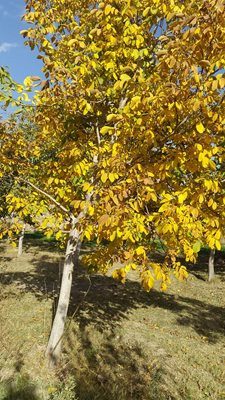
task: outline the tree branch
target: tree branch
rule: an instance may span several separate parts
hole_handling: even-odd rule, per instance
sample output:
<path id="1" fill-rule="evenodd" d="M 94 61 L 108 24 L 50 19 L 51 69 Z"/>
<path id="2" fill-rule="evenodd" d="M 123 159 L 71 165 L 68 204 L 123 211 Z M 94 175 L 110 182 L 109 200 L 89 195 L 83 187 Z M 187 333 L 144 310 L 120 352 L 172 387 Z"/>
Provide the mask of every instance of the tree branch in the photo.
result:
<path id="1" fill-rule="evenodd" d="M 58 207 L 64 212 L 66 213 L 72 218 L 74 217 L 72 213 L 55 199 L 49 194 L 35 185 L 29 181 L 23 178 L 17 177 L 17 180 L 21 181 L 30 186 L 38 192 L 48 198 L 53 203 Z"/>

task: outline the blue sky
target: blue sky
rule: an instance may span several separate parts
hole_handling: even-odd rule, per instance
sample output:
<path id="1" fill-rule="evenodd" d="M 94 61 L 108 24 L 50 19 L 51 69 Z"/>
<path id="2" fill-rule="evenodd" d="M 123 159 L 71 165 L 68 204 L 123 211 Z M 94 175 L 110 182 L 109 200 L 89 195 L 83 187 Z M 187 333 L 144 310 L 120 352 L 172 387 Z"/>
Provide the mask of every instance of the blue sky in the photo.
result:
<path id="1" fill-rule="evenodd" d="M 28 25 L 21 21 L 21 16 L 23 15 L 25 8 L 24 0 L 0 0 L 0 66 L 8 66 L 11 74 L 14 80 L 19 83 L 22 83 L 25 77 L 29 75 L 33 75 L 42 76 L 41 72 L 42 64 L 40 60 L 36 59 L 37 55 L 37 51 L 31 51 L 29 47 L 24 45 L 24 40 L 20 33 L 21 30 L 26 29 Z"/>

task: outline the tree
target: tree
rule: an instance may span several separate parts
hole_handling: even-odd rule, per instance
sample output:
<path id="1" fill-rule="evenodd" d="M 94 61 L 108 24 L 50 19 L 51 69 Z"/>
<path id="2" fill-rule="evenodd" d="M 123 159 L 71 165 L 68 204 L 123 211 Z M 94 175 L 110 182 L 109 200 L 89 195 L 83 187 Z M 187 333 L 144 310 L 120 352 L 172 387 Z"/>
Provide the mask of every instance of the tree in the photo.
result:
<path id="1" fill-rule="evenodd" d="M 213 279 L 215 275 L 214 268 L 215 251 L 215 249 L 210 249 L 210 253 L 208 265 L 208 280 L 210 283 Z"/>
<path id="2" fill-rule="evenodd" d="M 148 291 L 153 287 L 155 279 L 161 281 L 161 289 L 165 290 L 170 281 L 170 271 L 183 280 L 187 275 L 186 270 L 175 258 L 181 251 L 188 261 L 196 261 L 200 241 L 206 241 L 210 246 L 219 248 L 224 214 L 211 216 L 217 207 L 222 210 L 220 174 L 212 181 L 212 172 L 219 169 L 224 156 L 221 144 L 224 137 L 224 28 L 224 6 L 221 0 L 191 2 L 170 0 L 166 2 L 137 0 L 99 2 L 66 0 L 42 1 L 27 0 L 25 20 L 34 25 L 22 33 L 31 48 L 37 47 L 43 60 L 46 79 L 36 97 L 36 123 L 39 127 L 33 148 L 36 152 L 35 165 L 17 169 L 17 181 L 23 186 L 32 188 L 26 201 L 42 201 L 43 206 L 39 214 L 46 215 L 39 224 L 40 229 L 52 233 L 57 231 L 56 238 L 67 244 L 60 297 L 47 352 L 53 362 L 58 362 L 63 331 L 69 302 L 73 265 L 77 262 L 82 241 L 96 240 L 96 250 L 85 258 L 86 263 L 104 273 L 117 261 L 123 265 L 112 274 L 124 282 L 130 269 L 139 269 L 143 287 Z M 165 243 L 168 250 L 163 264 L 150 262 L 157 236 Z"/>

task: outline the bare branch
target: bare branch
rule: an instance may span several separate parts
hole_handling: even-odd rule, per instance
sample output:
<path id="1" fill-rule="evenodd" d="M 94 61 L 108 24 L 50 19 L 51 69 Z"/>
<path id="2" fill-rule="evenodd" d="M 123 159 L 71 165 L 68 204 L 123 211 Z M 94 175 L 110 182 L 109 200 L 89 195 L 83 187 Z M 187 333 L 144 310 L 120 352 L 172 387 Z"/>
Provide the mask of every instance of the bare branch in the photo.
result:
<path id="1" fill-rule="evenodd" d="M 98 125 L 98 121 L 96 124 L 96 133 L 97 137 L 98 147 L 100 147 L 101 140 L 99 126 Z"/>

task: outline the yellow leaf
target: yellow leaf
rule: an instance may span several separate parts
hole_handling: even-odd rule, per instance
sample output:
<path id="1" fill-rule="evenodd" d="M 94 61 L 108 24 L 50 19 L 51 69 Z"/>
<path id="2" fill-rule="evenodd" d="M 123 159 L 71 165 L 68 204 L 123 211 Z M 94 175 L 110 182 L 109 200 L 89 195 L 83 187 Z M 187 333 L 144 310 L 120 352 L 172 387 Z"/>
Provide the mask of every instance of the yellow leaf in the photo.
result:
<path id="1" fill-rule="evenodd" d="M 143 17 L 146 17 L 149 13 L 151 8 L 149 7 L 147 7 L 143 12 Z"/>
<path id="2" fill-rule="evenodd" d="M 132 52 L 132 58 L 133 56 L 134 60 L 137 60 L 138 59 L 140 55 L 138 50 L 136 49 L 135 48 Z"/>
<path id="3" fill-rule="evenodd" d="M 89 241 L 91 238 L 91 236 L 89 231 L 87 229 L 84 233 L 84 235 Z"/>
<path id="4" fill-rule="evenodd" d="M 169 209 L 167 208 L 171 206 L 167 203 L 165 203 L 159 208 L 158 212 L 163 212 L 167 209 Z"/>
<path id="5" fill-rule="evenodd" d="M 107 4 L 109 5 L 106 5 L 104 12 L 105 12 L 105 15 L 108 15 L 111 11 L 112 8 L 111 5 Z"/>
<path id="6" fill-rule="evenodd" d="M 108 176 L 104 171 L 101 176 L 101 180 L 104 184 L 107 180 L 108 178 Z"/>
<path id="7" fill-rule="evenodd" d="M 217 249 L 217 250 L 221 250 L 221 242 L 218 240 L 215 241 L 215 245 Z"/>
<path id="8" fill-rule="evenodd" d="M 119 205 L 119 203 L 118 199 L 116 195 L 112 196 L 111 197 L 113 201 L 116 205 Z"/>
<path id="9" fill-rule="evenodd" d="M 147 271 L 146 271 L 141 275 L 142 283 L 143 288 L 147 291 L 149 291 L 153 288 L 154 284 L 154 278 L 149 270 Z"/>
<path id="10" fill-rule="evenodd" d="M 115 180 L 115 175 L 113 173 L 109 173 L 109 180 L 113 183 Z"/>
<path id="11" fill-rule="evenodd" d="M 76 39 L 70 39 L 67 44 L 69 47 L 72 46 L 75 42 L 76 44 Z"/>
<path id="12" fill-rule="evenodd" d="M 56 240 L 59 240 L 62 236 L 62 231 L 58 231 L 55 236 Z"/>
<path id="13" fill-rule="evenodd" d="M 198 150 L 201 151 L 203 150 L 201 149 L 203 149 L 201 144 L 197 143 L 195 145 Z"/>
<path id="14" fill-rule="evenodd" d="M 170 232 L 172 232 L 172 226 L 169 224 L 165 224 L 162 229 L 162 233 L 165 234 L 169 231 Z"/>
<path id="15" fill-rule="evenodd" d="M 83 48 L 82 49 L 86 48 L 86 46 L 84 42 L 82 41 L 79 42 L 79 47 Z"/>
<path id="16" fill-rule="evenodd" d="M 202 202 L 203 204 L 204 198 L 203 194 L 200 194 L 199 197 L 199 201 L 200 205 Z"/>
<path id="17" fill-rule="evenodd" d="M 59 189 L 58 192 L 58 196 L 59 194 L 60 198 L 64 198 L 65 193 L 63 189 Z"/>
<path id="18" fill-rule="evenodd" d="M 219 240 L 221 237 L 221 231 L 219 230 L 217 230 L 215 237 L 215 239 Z"/>
<path id="19" fill-rule="evenodd" d="M 91 217 L 94 213 L 94 207 L 90 206 L 88 208 L 88 212 Z"/>
<path id="20" fill-rule="evenodd" d="M 89 182 L 85 182 L 83 185 L 83 189 L 84 191 L 88 191 L 88 190 L 90 187 L 90 183 Z"/>
<path id="21" fill-rule="evenodd" d="M 109 114 L 107 117 L 107 122 L 109 122 L 115 118 L 116 117 L 118 116 L 115 114 Z"/>
<path id="22" fill-rule="evenodd" d="M 214 201 L 211 197 L 210 200 L 208 202 L 208 207 L 211 207 Z"/>
<path id="23" fill-rule="evenodd" d="M 103 126 L 105 127 L 102 127 L 100 131 L 102 133 L 100 134 L 104 134 L 103 135 L 107 133 L 111 130 L 112 130 L 112 127 L 108 126 Z"/>
<path id="24" fill-rule="evenodd" d="M 123 74 L 120 76 L 120 80 L 123 82 L 129 81 L 131 79 L 130 76 L 126 74 Z"/>
<path id="25" fill-rule="evenodd" d="M 57 391 L 57 388 L 55 387 L 48 387 L 48 393 L 51 394 Z"/>
<path id="26" fill-rule="evenodd" d="M 181 104 L 177 102 L 175 102 L 176 108 L 179 110 L 183 109 L 182 108 Z"/>
<path id="27" fill-rule="evenodd" d="M 187 197 L 187 192 L 185 192 L 181 194 L 178 196 L 178 203 L 181 204 L 184 202 Z"/>
<path id="28" fill-rule="evenodd" d="M 196 254 L 197 253 L 200 251 L 201 247 L 201 243 L 199 241 L 197 242 L 193 245 L 193 250 Z"/>
<path id="29" fill-rule="evenodd" d="M 215 202 L 213 202 L 212 209 L 215 210 L 216 210 L 217 206 L 217 203 Z"/>
<path id="30" fill-rule="evenodd" d="M 116 231 L 114 231 L 110 236 L 110 240 L 111 242 L 114 241 L 114 240 L 116 236 Z"/>
<path id="31" fill-rule="evenodd" d="M 23 83 L 24 83 L 25 86 L 32 86 L 33 84 L 33 82 L 30 76 L 29 76 L 25 78 Z"/>
<path id="32" fill-rule="evenodd" d="M 145 254 L 145 250 L 143 246 L 139 246 L 136 250 L 136 254 L 138 255 Z"/>
<path id="33" fill-rule="evenodd" d="M 196 123 L 196 128 L 199 133 L 203 133 L 205 130 L 205 128 L 201 122 L 197 124 Z"/>

